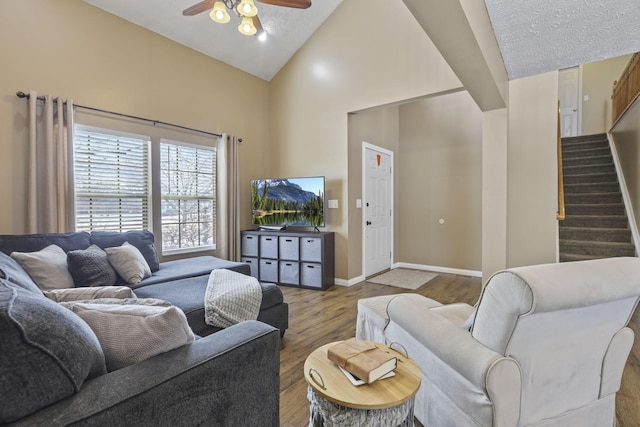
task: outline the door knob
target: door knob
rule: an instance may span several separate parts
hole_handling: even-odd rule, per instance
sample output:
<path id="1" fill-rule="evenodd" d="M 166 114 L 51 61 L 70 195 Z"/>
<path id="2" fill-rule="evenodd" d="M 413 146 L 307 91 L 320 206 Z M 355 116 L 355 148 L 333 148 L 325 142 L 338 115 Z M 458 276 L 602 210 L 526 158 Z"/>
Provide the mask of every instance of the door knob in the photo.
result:
<path id="1" fill-rule="evenodd" d="M 373 223 L 370 221 L 366 221 L 366 225 L 370 225 Z"/>

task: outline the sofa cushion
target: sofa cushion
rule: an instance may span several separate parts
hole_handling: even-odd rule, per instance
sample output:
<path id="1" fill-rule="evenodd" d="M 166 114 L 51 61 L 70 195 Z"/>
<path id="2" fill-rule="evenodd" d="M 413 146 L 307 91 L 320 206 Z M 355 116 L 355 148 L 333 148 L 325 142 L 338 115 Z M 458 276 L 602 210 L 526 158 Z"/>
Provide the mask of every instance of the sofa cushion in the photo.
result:
<path id="1" fill-rule="evenodd" d="M 117 273 L 109 262 L 107 256 L 106 252 L 96 245 L 92 245 L 88 248 L 83 250 L 75 250 L 67 253 L 67 265 L 76 287 L 103 286 L 110 286 L 114 285 L 117 279 Z"/>
<path id="2" fill-rule="evenodd" d="M 101 287 L 84 287 L 64 289 L 57 289 L 48 291 L 44 291 L 44 295 L 48 298 L 56 302 L 62 302 L 82 300 L 90 300 L 104 298 L 116 298 L 120 299 L 131 298 L 135 298 L 136 296 L 132 290 L 126 286 L 105 286 Z"/>
<path id="3" fill-rule="evenodd" d="M 204 299 L 209 277 L 209 274 L 137 288 L 135 292 L 138 297 L 151 298 L 158 298 L 168 301 L 183 310 L 192 329 L 197 335 L 207 335 L 212 330 L 212 326 L 206 324 L 205 319 Z M 281 291 L 276 284 L 269 283 L 260 283 L 262 290 L 262 299 L 260 310 L 261 311 L 283 303 L 283 296 Z"/>
<path id="4" fill-rule="evenodd" d="M 178 307 L 168 305 L 163 301 L 159 304 L 142 300 L 121 304 L 87 302 L 65 303 L 72 311 L 80 316 L 93 330 L 97 336 L 103 349 L 108 370 L 113 371 L 149 358 L 155 355 L 177 348 L 194 341 L 195 337 L 188 324 L 184 314 Z"/>
<path id="5" fill-rule="evenodd" d="M 151 276 L 151 271 L 149 266 L 145 259 L 137 248 L 126 241 L 121 246 L 115 247 L 110 247 L 105 249 L 109 263 L 111 264 L 121 278 L 128 284 L 137 284 L 143 279 Z"/>
<path id="6" fill-rule="evenodd" d="M 0 406 L 0 424 L 17 420 L 42 408 L 72 395 L 78 391 L 86 379 L 106 373 L 104 356 L 97 338 L 88 325 L 73 313 L 41 295 L 17 288 L 5 279 L 0 279 L 0 333 L 2 337 L 0 341 L 0 394 L 3 400 Z"/>
<path id="7" fill-rule="evenodd" d="M 52 244 L 36 252 L 12 252 L 11 255 L 29 275 L 38 286 L 42 290 L 69 288 L 74 286 L 73 278 L 69 272 L 67 265 L 67 256 L 63 249 L 56 245 Z"/>
<path id="8" fill-rule="evenodd" d="M 144 230 L 131 230 L 123 233 L 117 232 L 97 231 L 93 231 L 90 236 L 90 242 L 97 245 L 103 249 L 110 247 L 121 246 L 124 242 L 128 242 L 139 250 L 145 259 L 150 268 L 151 272 L 156 272 L 159 268 L 159 262 L 156 250 L 154 244 L 154 236 L 150 231 Z"/>
<path id="9" fill-rule="evenodd" d="M 133 289 L 149 285 L 187 278 L 205 275 L 209 275 L 213 269 L 226 269 L 249 275 L 250 275 L 250 266 L 245 263 L 229 261 L 210 256 L 198 256 L 195 257 L 165 262 L 161 263 L 159 270 L 155 272 L 152 276 L 143 280 L 136 285 L 132 286 Z"/>
<path id="10" fill-rule="evenodd" d="M 23 235 L 0 235 L 0 250 L 9 256 L 13 252 L 33 252 L 38 251 L 52 244 L 59 246 L 66 252 L 78 249 L 86 249 L 91 245 L 89 232 L 73 232 L 71 233 L 50 233 Z"/>
<path id="11" fill-rule="evenodd" d="M 8 255 L 3 252 L 0 252 L 0 278 L 3 278 L 23 289 L 33 292 L 37 294 L 41 294 L 41 291 L 32 279 L 16 261 Z"/>

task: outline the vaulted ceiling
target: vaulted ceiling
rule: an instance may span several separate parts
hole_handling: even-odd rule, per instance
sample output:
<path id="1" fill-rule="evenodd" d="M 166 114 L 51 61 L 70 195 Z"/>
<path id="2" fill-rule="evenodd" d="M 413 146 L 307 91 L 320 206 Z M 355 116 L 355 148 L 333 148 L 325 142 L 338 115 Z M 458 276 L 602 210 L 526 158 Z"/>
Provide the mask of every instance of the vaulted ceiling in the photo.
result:
<path id="1" fill-rule="evenodd" d="M 514 79 L 640 51 L 640 0 L 485 0 L 486 6 L 509 78 Z M 88 3 L 207 55 L 268 81 L 272 78 L 334 11 L 343 0 L 314 0 L 310 9 L 297 9 L 274 6 L 256 2 L 262 24 L 268 36 L 264 42 L 255 37 L 242 35 L 237 30 L 239 19 L 233 15 L 231 23 L 223 24 L 214 23 L 205 12 L 188 18 L 181 12 L 199 0 L 83 0 Z M 386 0 L 395 3 L 395 7 L 405 7 L 401 0 Z"/>

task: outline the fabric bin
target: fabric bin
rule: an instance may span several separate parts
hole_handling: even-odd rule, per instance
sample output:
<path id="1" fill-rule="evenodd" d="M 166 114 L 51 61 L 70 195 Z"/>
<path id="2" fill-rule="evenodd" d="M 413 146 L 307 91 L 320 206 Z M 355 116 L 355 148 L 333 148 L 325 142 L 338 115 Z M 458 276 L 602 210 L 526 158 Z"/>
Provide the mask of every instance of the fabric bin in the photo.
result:
<path id="1" fill-rule="evenodd" d="M 242 250 L 241 255 L 243 256 L 258 257 L 258 236 L 252 235 L 242 235 L 242 239 L 241 246 Z"/>
<path id="2" fill-rule="evenodd" d="M 278 259 L 278 236 L 260 236 L 260 258 L 267 258 Z"/>
<path id="3" fill-rule="evenodd" d="M 301 263 L 301 285 L 306 286 L 318 288 L 322 288 L 322 265 L 313 263 Z"/>
<path id="4" fill-rule="evenodd" d="M 257 258 L 242 257 L 241 260 L 243 262 L 249 264 L 250 268 L 250 275 L 256 278 L 259 279 L 259 263 Z"/>
<path id="5" fill-rule="evenodd" d="M 299 237 L 283 236 L 279 236 L 279 249 L 280 259 L 289 260 L 299 260 Z"/>
<path id="6" fill-rule="evenodd" d="M 279 261 L 280 283 L 285 284 L 296 285 L 300 285 L 300 280 L 299 263 L 295 262 L 283 261 Z"/>
<path id="7" fill-rule="evenodd" d="M 322 262 L 322 238 L 305 237 L 301 237 L 300 240 L 300 260 L 305 261 Z"/>
<path id="8" fill-rule="evenodd" d="M 278 261 L 274 260 L 263 260 L 261 259 L 259 263 L 259 281 L 271 282 L 278 283 Z"/>

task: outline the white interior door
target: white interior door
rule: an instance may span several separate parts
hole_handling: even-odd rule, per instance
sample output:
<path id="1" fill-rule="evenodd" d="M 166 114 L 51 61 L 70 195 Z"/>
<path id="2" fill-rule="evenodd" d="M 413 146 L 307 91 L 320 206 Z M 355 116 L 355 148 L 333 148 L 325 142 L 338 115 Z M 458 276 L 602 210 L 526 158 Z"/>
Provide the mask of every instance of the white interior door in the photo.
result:
<path id="1" fill-rule="evenodd" d="M 581 112 L 579 99 L 580 95 L 580 75 L 578 66 L 568 69 L 560 70 L 559 75 L 559 92 L 561 123 L 561 137 L 578 136 L 580 131 L 579 119 Z"/>
<path id="2" fill-rule="evenodd" d="M 363 142 L 363 192 L 364 196 L 363 205 L 363 232 L 364 240 L 363 249 L 364 273 L 367 277 L 390 268 L 392 260 L 392 219 L 393 211 L 392 178 L 393 152 L 383 149 Z"/>

